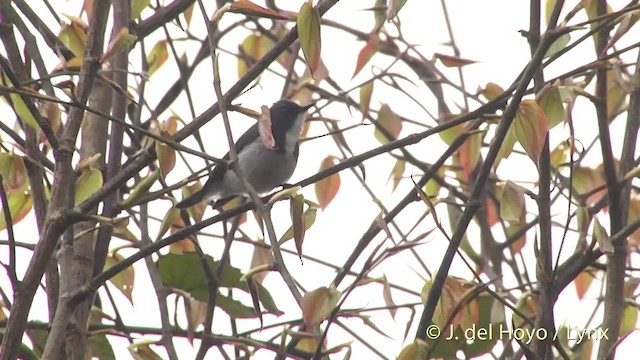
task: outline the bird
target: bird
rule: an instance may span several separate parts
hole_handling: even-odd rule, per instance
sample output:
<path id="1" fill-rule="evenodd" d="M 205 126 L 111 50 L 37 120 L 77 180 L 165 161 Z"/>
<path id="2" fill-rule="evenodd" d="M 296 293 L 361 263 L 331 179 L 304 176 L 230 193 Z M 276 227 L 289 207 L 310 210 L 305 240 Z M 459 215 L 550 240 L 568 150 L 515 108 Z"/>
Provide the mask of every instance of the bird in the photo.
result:
<path id="1" fill-rule="evenodd" d="M 266 145 L 259 130 L 260 123 L 255 124 L 239 137 L 235 144 L 235 149 L 238 156 L 237 164 L 242 174 L 252 186 L 258 194 L 264 194 L 285 183 L 289 180 L 296 167 L 299 153 L 299 139 L 306 117 L 306 112 L 314 103 L 302 106 L 290 100 L 283 99 L 274 103 L 269 109 L 271 122 L 271 132 L 274 142 L 273 146 Z M 227 164 L 219 164 L 210 172 L 209 177 L 204 186 L 199 190 L 176 204 L 175 208 L 184 209 L 206 200 L 216 200 L 220 201 L 244 194 L 245 189 L 242 183 L 233 170 L 229 169 Z M 222 159 L 230 160 L 229 152 Z"/>

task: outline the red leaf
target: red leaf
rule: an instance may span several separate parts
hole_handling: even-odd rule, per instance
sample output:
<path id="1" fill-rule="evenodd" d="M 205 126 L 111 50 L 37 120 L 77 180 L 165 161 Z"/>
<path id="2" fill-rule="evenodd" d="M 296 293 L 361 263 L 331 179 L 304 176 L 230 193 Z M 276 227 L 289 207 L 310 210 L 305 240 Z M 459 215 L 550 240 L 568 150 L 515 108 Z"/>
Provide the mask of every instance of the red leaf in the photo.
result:
<path id="1" fill-rule="evenodd" d="M 341 182 L 340 177 L 338 172 L 315 183 L 315 191 L 318 202 L 323 210 L 329 205 L 336 195 L 340 187 Z M 325 170 L 335 165 L 337 158 L 333 156 L 327 156 L 321 163 L 319 171 Z"/>
<path id="2" fill-rule="evenodd" d="M 434 54 L 435 59 L 439 59 L 445 67 L 461 67 L 463 66 L 473 64 L 478 62 L 476 61 L 462 58 L 454 56 L 437 53 Z"/>
<path id="3" fill-rule="evenodd" d="M 269 107 L 264 104 L 261 108 L 261 114 L 258 120 L 259 123 L 258 128 L 261 138 L 266 148 L 272 150 L 276 150 L 276 143 L 271 130 L 271 120 Z"/>
<path id="4" fill-rule="evenodd" d="M 253 16 L 268 18 L 283 20 L 289 20 L 289 18 L 271 10 L 257 5 L 247 0 L 238 0 L 230 5 L 229 11 L 246 15 Z"/>
<path id="5" fill-rule="evenodd" d="M 374 32 L 369 35 L 367 42 L 360 52 L 359 52 L 356 65 L 352 78 L 354 78 L 370 60 L 374 54 L 378 51 L 379 43 L 379 39 L 378 34 Z"/>

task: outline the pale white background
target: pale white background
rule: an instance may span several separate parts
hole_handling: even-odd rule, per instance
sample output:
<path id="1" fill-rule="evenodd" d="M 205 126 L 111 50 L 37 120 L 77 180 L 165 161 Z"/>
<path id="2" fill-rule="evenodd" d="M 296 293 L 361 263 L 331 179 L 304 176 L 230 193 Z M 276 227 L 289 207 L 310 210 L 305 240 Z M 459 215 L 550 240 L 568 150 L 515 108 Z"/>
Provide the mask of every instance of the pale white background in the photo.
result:
<path id="1" fill-rule="evenodd" d="M 490 81 L 507 88 L 529 60 L 529 48 L 525 38 L 517 32 L 528 28 L 528 1 L 485 1 L 453 0 L 447 2 L 455 38 L 463 57 L 479 62 L 464 69 L 467 90 L 471 92 Z M 340 266 L 363 234 L 380 211 L 350 171 L 342 171 L 342 187 L 336 198 L 324 212 L 319 212 L 315 224 L 306 235 L 303 252 Z M 409 1 L 401 13 L 404 37 L 429 59 L 436 52 L 452 54 L 446 43 L 450 42 L 439 2 L 414 1 Z M 354 37 L 328 27 L 322 27 L 322 57 L 331 75 L 343 89 L 352 89 L 372 74 L 368 65 L 355 79 L 351 79 L 357 54 L 364 42 L 354 43 Z M 406 342 L 403 336 L 411 312 L 400 309 L 394 319 L 385 311 L 371 313 L 375 324 L 389 336 L 384 337 L 366 328 L 359 327 L 360 320 L 345 321 L 392 359 L 413 339 L 418 312 Z M 135 264 L 136 286 L 133 293 L 135 306 L 131 306 L 123 296 L 114 291 L 120 305 L 119 310 L 128 325 L 160 326 L 156 302 L 144 263 Z M 365 162 L 367 183 L 389 210 L 412 188 L 411 182 L 405 179 L 394 193 L 387 180 L 395 160 L 387 154 Z M 407 252 L 396 257 L 372 272 L 372 276 L 385 276 L 392 282 L 419 292 L 426 275 Z M 556 307 L 556 323 L 582 327 L 599 291 L 595 285 L 580 304 L 571 285 L 561 294 Z M 331 139 L 327 137 L 302 144 L 299 166 L 290 182 L 299 181 L 317 172 L 321 160 L 328 154 L 341 156 Z M 326 14 L 327 18 L 367 31 L 373 27 L 373 16 L 366 10 L 374 1 L 342 1 Z M 285 256 L 288 268 L 307 290 L 329 285 L 335 272 L 308 260 L 303 264 L 294 256 Z M 396 113 L 430 126 L 435 125 L 431 118 L 407 100 L 382 86 L 376 85 L 372 108 L 386 101 Z M 256 110 L 263 104 L 271 104 L 280 97 L 282 80 L 266 73 L 259 85 L 235 101 Z M 200 66 L 190 82 L 198 115 L 215 102 L 211 78 L 211 67 L 206 63 Z M 277 274 L 267 276 L 265 284 L 286 314 L 277 320 L 267 314 L 265 323 L 298 318 L 301 312 Z M 576 66 L 595 59 L 592 40 L 588 40 L 548 69 L 545 78 L 550 78 Z M 532 163 L 522 157 L 503 161 L 499 172 L 503 179 L 534 182 L 537 176 Z M 220 117 L 214 119 L 201 130 L 209 154 L 222 157 L 227 147 Z M 384 306 L 381 285 L 371 284 L 356 290 L 346 303 L 345 308 Z M 447 244 L 446 239 L 435 232 L 418 249 L 432 272 L 436 270 Z M 165 90 L 177 77 L 172 59 L 152 78 L 146 94 L 147 99 L 159 99 Z M 379 146 L 370 125 L 348 132 L 347 138 L 354 153 L 359 154 Z M 574 116 L 578 138 L 589 144 L 597 128 L 589 103 L 582 101 L 577 105 L 587 111 L 583 117 Z M 428 163 L 436 160 L 445 148 L 437 135 L 408 149 Z M 235 58 L 223 53 L 220 57 L 223 89 L 231 86 L 237 77 Z M 248 271 L 252 250 L 251 246 L 234 243 L 231 256 L 232 265 Z M 433 97 L 412 73 L 413 85 L 405 82 L 406 90 L 435 112 Z M 331 105 L 322 116 L 339 119 L 342 127 L 359 123 L 361 119 L 351 115 L 343 105 Z M 273 216 L 279 236 L 289 227 L 289 206 L 283 203 L 275 206 Z M 14 227 L 21 241 L 36 243 L 33 215 Z M 417 202 L 403 213 L 416 215 L 398 217 L 398 224 L 406 231 L 425 207 Z M 46 320 L 45 296 L 41 290 L 35 300 L 30 319 Z M 252 120 L 238 114 L 231 114 L 235 138 L 252 124 Z M 79 15 L 80 1 L 53 2 L 57 10 L 74 15 Z M 349 341 L 350 337 L 333 324 L 329 337 L 329 347 Z M 618 348 L 619 359 L 629 356 L 639 338 L 635 332 Z M 202 237 L 201 242 L 209 254 L 218 259 L 222 248 L 218 240 Z M 181 97 L 170 108 L 187 121 L 191 118 L 185 97 Z M 192 358 L 197 348 L 178 338 L 176 343 L 181 358 Z M 228 320 L 223 311 L 215 311 L 215 332 L 226 333 Z M 237 44 L 248 32 L 226 37 L 221 46 L 234 52 Z M 204 34 L 202 16 L 196 8 L 191 26 L 192 33 Z M 178 54 L 186 52 L 190 60 L 198 50 L 194 42 L 178 43 Z M 131 356 L 121 350 L 129 344 L 123 338 L 111 338 L 119 359 Z M 373 355 L 359 343 L 353 342 L 353 359 L 369 358 Z M 168 177 L 168 183 L 175 183 L 189 174 L 182 163 Z M 458 259 L 450 273 L 469 279 L 471 274 Z M 18 271 L 23 272 L 29 261 L 29 252 L 19 250 L 18 255 Z M 397 304 L 420 301 L 416 296 L 393 292 Z M 154 203 L 152 213 L 161 218 L 170 205 L 168 201 Z M 447 89 L 452 111 L 463 100 L 454 90 Z M 372 62 L 380 68 L 388 66 L 393 59 L 377 55 Z M 259 231 L 251 219 L 243 229 L 251 236 L 258 237 Z M 280 6 L 295 12 L 303 1 L 280 2 Z M 531 245 L 524 249 L 530 272 L 534 270 Z M 147 39 L 147 49 L 165 35 L 161 30 Z M 566 134 L 557 129 L 552 134 L 552 146 L 563 140 Z M 401 137 L 425 129 L 405 124 Z M 55 32 L 58 26 L 43 7 L 43 18 Z M 312 125 L 309 135 L 320 135 L 327 131 L 318 123 Z M 239 321 L 240 330 L 255 328 L 256 321 Z M 613 136 L 621 134 L 622 120 L 613 124 Z M 313 187 L 302 189 L 304 196 L 315 200 Z M 43 55 L 46 61 L 55 65 L 57 58 L 47 51 Z M 202 168 L 204 161 L 187 156 L 195 168 Z M 271 352 L 259 351 L 254 358 L 274 358 Z M 12 121 L 12 115 L 3 104 L 3 121 Z M 0 260 L 8 262 L 6 247 L 0 247 Z M 230 14 L 224 17 L 223 24 L 237 20 L 238 16 Z M 611 1 L 613 8 L 618 10 L 626 1 Z M 446 75 L 456 82 L 456 72 L 444 69 Z M 614 141 L 614 153 L 619 154 L 622 141 Z M 207 358 L 216 359 L 221 356 L 212 348 Z M 3 275 L 0 281 L 5 290 L 10 286 Z M 190 138 L 182 143 L 195 148 L 195 142 Z M 277 335 L 271 331 L 263 331 L 264 338 Z M 418 172 L 408 167 L 405 177 Z M 219 234 L 217 225 L 206 231 Z M 432 227 L 431 222 L 424 222 L 424 231 Z M 358 93 L 356 89 L 349 94 L 357 99 Z M 373 244 L 385 240 L 378 235 Z M 574 21 L 587 18 L 581 13 Z M 574 40 L 584 32 L 572 34 Z M 594 158 L 590 164 L 596 164 L 600 159 Z M 293 243 L 284 246 L 293 250 Z M 599 325 L 597 319 L 590 327 Z"/>

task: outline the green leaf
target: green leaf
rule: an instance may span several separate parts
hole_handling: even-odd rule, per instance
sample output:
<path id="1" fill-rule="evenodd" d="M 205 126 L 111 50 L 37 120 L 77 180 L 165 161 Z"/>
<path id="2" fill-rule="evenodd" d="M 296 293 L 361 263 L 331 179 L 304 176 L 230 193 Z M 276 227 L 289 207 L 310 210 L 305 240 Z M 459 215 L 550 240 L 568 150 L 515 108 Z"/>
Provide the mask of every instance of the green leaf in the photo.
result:
<path id="1" fill-rule="evenodd" d="M 526 152 L 538 167 L 538 160 L 544 146 L 545 140 L 548 130 L 548 119 L 542 108 L 538 104 L 535 100 L 528 99 L 522 101 L 518 109 L 514 123 L 515 133 L 518 140 Z"/>
<path id="2" fill-rule="evenodd" d="M 12 153 L 0 153 L 0 174 L 2 177 L 2 184 L 7 194 L 26 191 L 28 187 L 27 175 L 27 171 L 22 157 Z"/>
<path id="3" fill-rule="evenodd" d="M 124 208 L 130 207 L 136 204 L 146 195 L 148 195 L 148 191 L 159 178 L 160 174 L 160 169 L 156 169 L 151 173 L 144 177 L 136 184 L 135 184 L 128 197 L 120 202 L 120 206 Z"/>
<path id="4" fill-rule="evenodd" d="M 309 229 L 313 225 L 315 221 L 317 212 L 317 208 L 313 207 L 309 207 L 304 213 L 304 217 L 305 231 Z M 293 227 L 290 227 L 282 236 L 277 243 L 281 244 L 293 238 Z"/>
<path id="5" fill-rule="evenodd" d="M 131 0 L 130 7 L 130 19 L 132 20 L 136 20 L 140 15 L 142 11 L 150 5 L 150 0 Z"/>
<path id="6" fill-rule="evenodd" d="M 116 54 L 128 48 L 132 45 L 137 41 L 137 36 L 129 33 L 129 28 L 123 27 L 116 36 L 108 45 L 106 50 L 103 54 L 100 60 L 101 62 L 105 61 Z"/>
<path id="7" fill-rule="evenodd" d="M 297 17 L 297 27 L 301 48 L 310 71 L 313 78 L 319 69 L 321 61 L 321 43 L 320 20 L 320 16 L 318 10 L 312 6 L 311 1 L 303 3 Z"/>
<path id="8" fill-rule="evenodd" d="M 32 207 L 32 195 L 22 192 L 11 194 L 8 198 L 8 202 L 12 221 L 13 225 L 14 225 L 21 221 L 30 211 Z M 7 225 L 4 213 L 5 209 L 3 208 L 0 212 L 0 230 L 6 229 Z"/>
<path id="9" fill-rule="evenodd" d="M 306 228 L 305 229 L 304 206 L 304 198 L 301 194 L 297 194 L 290 199 L 290 210 L 292 221 L 292 227 L 294 236 L 294 240 L 299 258 L 302 260 L 302 246 L 304 239 L 305 232 Z"/>
<path id="10" fill-rule="evenodd" d="M 130 266 L 121 271 L 109 280 L 130 302 L 133 305 L 132 293 L 135 281 L 135 269 L 131 266 Z M 105 267 L 105 270 L 123 261 L 125 257 L 118 253 L 112 253 L 107 256 Z"/>
<path id="11" fill-rule="evenodd" d="M 560 92 L 558 85 L 544 88 L 537 98 L 538 103 L 543 110 L 547 117 L 548 121 L 548 125 L 550 129 L 561 123 L 564 119 L 565 112 Z"/>
<path id="12" fill-rule="evenodd" d="M 84 168 L 79 176 L 76 181 L 75 198 L 75 207 L 81 203 L 87 199 L 102 187 L 103 183 L 102 171 L 92 167 Z"/>
<path id="13" fill-rule="evenodd" d="M 544 58 L 548 58 L 559 52 L 565 48 L 569 42 L 570 42 L 571 38 L 569 33 L 566 33 L 562 35 L 551 44 L 544 56 Z"/>
<path id="14" fill-rule="evenodd" d="M 508 131 L 501 145 L 497 155 L 493 166 L 494 170 L 497 169 L 502 159 L 508 158 L 512 152 L 516 142 L 517 142 L 517 139 L 514 127 L 512 125 L 508 130 Z"/>
<path id="15" fill-rule="evenodd" d="M 395 114 L 387 104 L 383 104 L 380 109 L 378 113 L 378 118 L 377 120 L 380 125 L 388 131 L 391 136 L 391 140 L 397 139 L 402 129 L 402 121 L 400 117 L 396 113 Z M 381 131 L 376 128 L 374 131 L 374 136 L 380 143 L 385 144 L 390 141 Z"/>
<path id="16" fill-rule="evenodd" d="M 149 78 L 167 61 L 168 57 L 168 52 L 166 40 L 159 40 L 153 47 L 147 56 L 147 62 L 149 66 L 147 71 Z"/>
<path id="17" fill-rule="evenodd" d="M 161 256 L 156 263 L 163 285 L 173 288 L 179 289 L 187 292 L 194 298 L 205 303 L 208 299 L 208 283 L 200 260 L 197 254 L 191 252 L 187 252 L 183 254 L 177 254 L 171 253 Z M 241 280 L 243 275 L 240 270 L 229 265 L 224 267 L 220 281 L 220 287 L 232 288 L 239 289 L 249 293 L 247 282 Z M 278 314 L 282 313 L 276 306 L 269 292 L 261 285 L 257 283 L 257 289 L 261 302 L 265 309 L 271 313 Z M 220 263 L 207 254 L 205 258 L 211 269 L 215 270 Z"/>
<path id="18" fill-rule="evenodd" d="M 18 117 L 26 124 L 33 129 L 39 129 L 38 123 L 36 119 L 29 109 L 27 105 L 20 94 L 13 92 L 9 92 L 9 96 L 13 105 L 13 108 Z M 12 83 L 7 76 L 2 71 L 2 84 L 8 85 Z M 24 90 L 28 92 L 31 90 Z"/>
<path id="19" fill-rule="evenodd" d="M 97 334 L 89 336 L 88 341 L 92 357 L 93 358 L 97 358 L 100 360 L 115 360 L 116 358 L 112 347 L 107 338 L 105 334 Z"/>
<path id="20" fill-rule="evenodd" d="M 509 180 L 508 180 L 502 190 L 500 201 L 500 215 L 502 219 L 518 224 L 523 224 L 525 213 L 525 189 Z"/>
<path id="21" fill-rule="evenodd" d="M 374 87 L 374 81 L 369 81 L 360 87 L 359 95 L 360 100 L 359 104 L 360 110 L 364 118 L 368 116 L 369 112 L 372 94 Z"/>
<path id="22" fill-rule="evenodd" d="M 403 8 L 407 1 L 408 0 L 391 0 L 391 3 L 387 11 L 387 18 L 386 16 L 387 21 L 390 21 L 398 15 L 399 11 Z"/>

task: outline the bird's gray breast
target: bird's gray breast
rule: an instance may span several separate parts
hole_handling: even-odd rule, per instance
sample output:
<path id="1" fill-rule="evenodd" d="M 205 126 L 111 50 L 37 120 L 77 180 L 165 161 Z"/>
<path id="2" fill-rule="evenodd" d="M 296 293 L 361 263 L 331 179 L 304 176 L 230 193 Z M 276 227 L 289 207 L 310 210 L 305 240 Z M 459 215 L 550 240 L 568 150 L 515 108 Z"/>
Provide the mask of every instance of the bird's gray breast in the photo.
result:
<path id="1" fill-rule="evenodd" d="M 274 151 L 266 148 L 263 143 L 259 140 L 246 145 L 238 155 L 238 164 L 242 173 L 258 193 L 265 193 L 286 182 L 292 175 L 295 169 L 297 161 L 297 142 L 292 144 L 283 152 Z M 225 183 L 230 186 L 222 192 L 230 192 L 222 195 L 233 195 L 242 193 L 244 188 L 234 172 L 229 169 L 225 175 Z"/>

